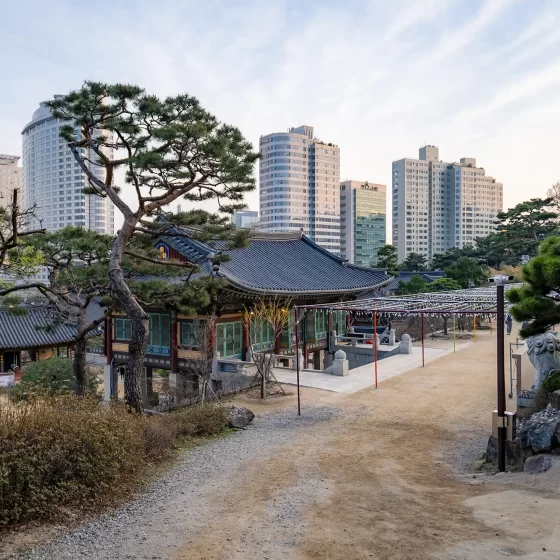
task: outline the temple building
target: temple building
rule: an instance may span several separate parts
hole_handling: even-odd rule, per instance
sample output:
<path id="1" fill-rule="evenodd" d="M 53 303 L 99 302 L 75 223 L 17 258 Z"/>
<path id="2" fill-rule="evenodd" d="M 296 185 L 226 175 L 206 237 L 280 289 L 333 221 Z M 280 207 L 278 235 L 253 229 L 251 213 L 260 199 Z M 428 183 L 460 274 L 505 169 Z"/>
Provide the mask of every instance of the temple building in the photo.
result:
<path id="1" fill-rule="evenodd" d="M 221 278 L 226 286 L 219 291 L 215 304 L 215 317 L 213 338 L 216 352 L 223 358 L 246 360 L 249 346 L 248 326 L 242 319 L 243 310 L 251 307 L 251 302 L 261 297 L 280 298 L 292 306 L 350 300 L 356 299 L 359 294 L 380 289 L 393 279 L 383 270 L 356 266 L 324 249 L 301 232 L 272 233 L 252 232 L 250 245 L 228 250 L 225 245 L 212 247 L 189 237 L 189 230 L 181 230 L 183 237 L 161 238 L 156 245 L 162 259 L 170 258 L 197 263 L 202 274 Z M 151 377 L 153 368 L 169 370 L 171 385 L 192 376 L 192 361 L 201 358 L 193 336 L 194 321 L 205 318 L 187 317 L 167 310 L 149 309 L 150 331 L 145 365 L 147 379 Z M 346 327 L 346 317 L 344 313 L 329 314 L 325 312 L 311 314 L 300 322 L 299 340 L 303 343 L 304 359 L 319 369 L 328 346 L 328 333 L 334 329 L 341 333 Z M 124 316 L 114 316 L 105 327 L 107 364 L 117 367 L 126 363 L 132 323 Z M 273 349 L 275 354 L 293 355 L 295 346 L 295 328 L 291 323 L 287 330 L 277 337 L 269 325 L 253 325 L 253 348 L 259 351 Z M 216 253 L 227 253 L 232 260 L 216 264 Z"/>

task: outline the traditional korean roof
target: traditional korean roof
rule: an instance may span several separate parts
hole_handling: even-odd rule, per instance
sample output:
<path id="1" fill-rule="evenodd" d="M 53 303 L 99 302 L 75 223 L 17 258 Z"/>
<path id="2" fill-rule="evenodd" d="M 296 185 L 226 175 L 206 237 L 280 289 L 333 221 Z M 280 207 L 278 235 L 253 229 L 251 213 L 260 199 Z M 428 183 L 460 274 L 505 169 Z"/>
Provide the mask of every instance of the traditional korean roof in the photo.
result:
<path id="1" fill-rule="evenodd" d="M 77 326 L 67 323 L 63 323 L 53 327 L 53 313 L 45 308 L 26 308 L 26 313 L 21 315 L 15 315 L 8 310 L 0 308 L 0 350 L 21 349 L 69 344 L 73 342 L 77 332 Z"/>
<path id="2" fill-rule="evenodd" d="M 331 253 L 318 245 L 300 232 L 272 234 L 252 231 L 250 244 L 244 248 L 228 249 L 224 242 L 218 242 L 214 248 L 188 237 L 167 237 L 162 239 L 187 259 L 200 265 L 203 273 L 212 274 L 212 261 L 217 253 L 230 255 L 231 260 L 220 264 L 215 274 L 226 279 L 229 284 L 239 290 L 255 293 L 280 294 L 324 294 L 357 293 L 384 285 L 392 280 L 385 270 L 360 267 L 348 264 L 346 260 Z M 185 229 L 181 229 L 182 234 L 189 232 Z"/>

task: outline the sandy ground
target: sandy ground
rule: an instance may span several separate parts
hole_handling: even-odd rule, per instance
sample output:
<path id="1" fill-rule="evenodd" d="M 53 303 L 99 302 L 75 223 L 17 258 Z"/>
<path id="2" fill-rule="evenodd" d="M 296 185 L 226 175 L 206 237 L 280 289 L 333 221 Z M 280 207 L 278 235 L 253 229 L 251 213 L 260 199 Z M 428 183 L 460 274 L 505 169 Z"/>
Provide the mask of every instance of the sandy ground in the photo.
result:
<path id="1" fill-rule="evenodd" d="M 560 478 L 559 469 L 536 478 L 525 475 L 460 475 L 458 469 L 473 473 L 472 462 L 485 447 L 495 396 L 495 335 L 481 331 L 474 346 L 382 383 L 379 390 L 368 389 L 350 396 L 329 396 L 329 401 L 353 411 L 301 436 L 269 461 L 250 465 L 242 474 L 213 523 L 174 553 L 173 559 L 229 559 L 254 558 L 251 542 L 258 539 L 271 543 L 266 558 L 345 559 L 468 559 L 520 557 L 529 559 L 560 558 Z M 266 514 L 276 500 L 294 500 L 300 523 L 284 525 Z M 304 395 L 303 410 L 324 400 L 318 391 Z M 522 489 L 503 488 L 506 483 Z"/>
<path id="2" fill-rule="evenodd" d="M 158 510 L 163 523 L 157 523 L 157 531 L 142 544 L 126 526 L 117 538 L 128 554 L 114 551 L 91 556 L 97 558 L 146 558 L 240 560 L 259 558 L 270 560 L 290 559 L 469 560 L 517 557 L 529 560 L 560 559 L 560 464 L 544 475 L 502 474 L 496 476 L 474 472 L 473 462 L 485 449 L 495 397 L 495 335 L 482 331 L 473 346 L 381 383 L 379 390 L 369 389 L 349 395 L 313 390 L 302 391 L 302 413 L 325 406 L 344 412 L 276 441 L 273 453 L 242 456 L 220 473 L 219 483 L 202 491 L 198 506 L 179 495 Z M 294 394 L 262 404 L 246 397 L 237 400 L 262 417 L 280 409 L 295 409 Z M 241 437 L 259 438 L 259 429 L 237 434 Z M 158 539 L 162 546 L 154 553 Z"/>

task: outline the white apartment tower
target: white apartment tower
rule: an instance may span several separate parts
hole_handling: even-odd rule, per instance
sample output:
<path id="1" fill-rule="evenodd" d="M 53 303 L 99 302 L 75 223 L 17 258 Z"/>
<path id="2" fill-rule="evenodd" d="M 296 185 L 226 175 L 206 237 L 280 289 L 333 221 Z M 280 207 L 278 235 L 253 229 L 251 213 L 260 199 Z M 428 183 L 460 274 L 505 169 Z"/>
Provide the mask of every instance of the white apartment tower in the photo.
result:
<path id="1" fill-rule="evenodd" d="M 12 201 L 13 193 L 14 189 L 19 189 L 21 196 L 22 176 L 22 168 L 18 166 L 19 156 L 0 154 L 0 207 L 7 207 Z"/>
<path id="2" fill-rule="evenodd" d="M 314 241 L 326 249 L 336 254 L 340 254 L 340 150 L 335 144 L 323 142 L 314 137 L 312 126 L 301 126 L 285 132 L 269 134 L 260 138 L 260 183 L 259 187 L 260 205 L 260 216 L 259 229 L 271 232 L 287 232 L 301 229 Z"/>
<path id="3" fill-rule="evenodd" d="M 55 231 L 66 226 L 80 226 L 105 234 L 114 235 L 114 207 L 112 202 L 107 198 L 84 194 L 83 190 L 88 184 L 86 176 L 77 163 L 66 143 L 60 136 L 60 127 L 69 123 L 53 117 L 48 107 L 43 104 L 33 113 L 32 119 L 22 131 L 23 153 L 23 208 L 34 208 L 37 221 L 48 231 Z M 91 164 L 90 168 L 99 179 L 104 179 L 103 168 Z M 90 150 L 84 149 L 84 155 L 95 163 L 99 158 Z M 78 127 L 75 134 L 81 134 Z M 112 150 L 106 150 L 109 157 Z"/>
<path id="4" fill-rule="evenodd" d="M 477 167 L 475 158 L 463 158 L 457 163 L 448 163 L 439 161 L 439 149 L 434 146 L 425 146 L 419 150 L 419 159 L 401 159 L 392 163 L 392 204 L 393 222 L 392 243 L 397 247 L 399 261 L 403 261 L 410 252 L 424 254 L 430 261 L 435 253 L 443 253 L 453 247 L 461 248 L 474 244 L 475 238 L 485 236 L 493 231 L 495 217 L 503 208 L 503 186 L 492 177 L 486 176 L 483 168 Z"/>

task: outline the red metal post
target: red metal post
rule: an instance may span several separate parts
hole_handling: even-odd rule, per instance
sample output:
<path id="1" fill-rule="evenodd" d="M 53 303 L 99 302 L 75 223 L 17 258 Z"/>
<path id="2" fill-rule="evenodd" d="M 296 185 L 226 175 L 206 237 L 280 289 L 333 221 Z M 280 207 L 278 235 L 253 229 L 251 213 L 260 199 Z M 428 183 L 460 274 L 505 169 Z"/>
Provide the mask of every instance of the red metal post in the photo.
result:
<path id="1" fill-rule="evenodd" d="M 301 414 L 300 385 L 300 373 L 299 350 L 299 311 L 297 307 L 295 308 L 296 318 L 296 330 L 295 334 L 296 350 L 295 357 L 296 355 L 296 367 L 297 389 L 298 413 L 299 417 Z"/>
<path id="2" fill-rule="evenodd" d="M 373 339 L 374 361 L 375 381 L 375 385 L 376 389 L 378 388 L 378 375 L 377 352 L 377 312 L 374 311 L 373 316 L 374 314 L 373 327 L 373 334 L 374 338 Z"/>
<path id="3" fill-rule="evenodd" d="M 425 365 L 424 346 L 424 313 L 422 313 L 421 316 L 421 323 L 422 329 L 421 327 L 422 345 L 422 362 L 423 368 Z"/>

